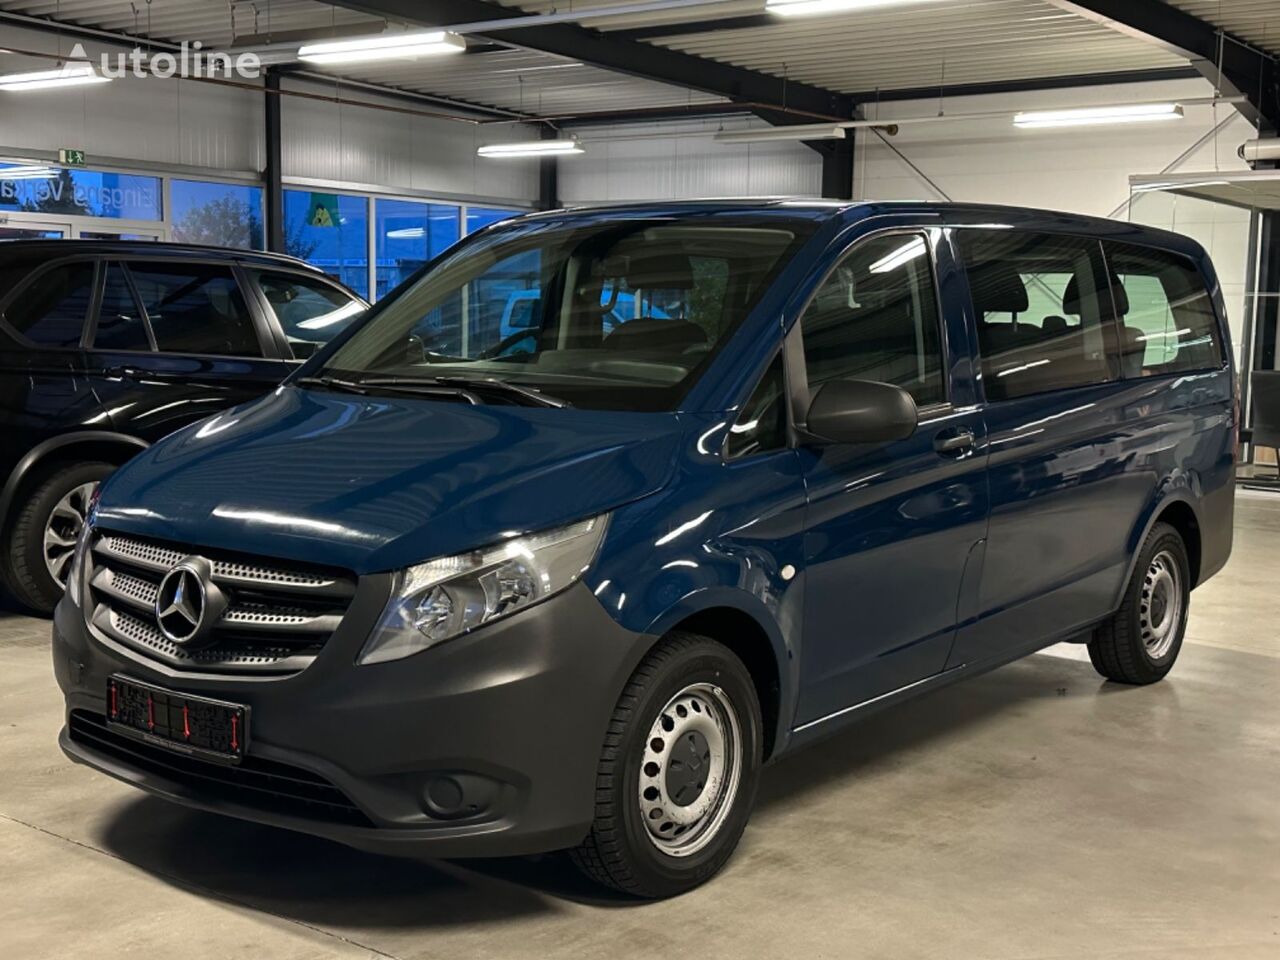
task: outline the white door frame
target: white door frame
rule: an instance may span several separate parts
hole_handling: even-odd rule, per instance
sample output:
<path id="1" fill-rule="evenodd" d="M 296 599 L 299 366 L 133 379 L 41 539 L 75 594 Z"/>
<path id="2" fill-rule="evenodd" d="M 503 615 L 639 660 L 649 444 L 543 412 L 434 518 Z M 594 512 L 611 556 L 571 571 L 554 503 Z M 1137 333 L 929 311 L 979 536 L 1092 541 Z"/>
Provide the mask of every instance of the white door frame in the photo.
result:
<path id="1" fill-rule="evenodd" d="M 168 240 L 170 226 L 163 221 L 143 220 L 131 220 L 70 215 L 64 216 L 45 213 L 30 213 L 22 211 L 0 211 L 0 225 L 24 229 L 58 229 L 63 231 L 66 239 L 79 238 L 82 233 L 124 233 L 144 235 L 162 241 Z"/>
<path id="2" fill-rule="evenodd" d="M 21 214 L 17 215 L 0 212 L 0 229 L 6 228 L 28 230 L 60 231 L 65 239 L 73 237 L 73 229 L 69 220 L 51 219 L 44 215 L 35 215 Z"/>

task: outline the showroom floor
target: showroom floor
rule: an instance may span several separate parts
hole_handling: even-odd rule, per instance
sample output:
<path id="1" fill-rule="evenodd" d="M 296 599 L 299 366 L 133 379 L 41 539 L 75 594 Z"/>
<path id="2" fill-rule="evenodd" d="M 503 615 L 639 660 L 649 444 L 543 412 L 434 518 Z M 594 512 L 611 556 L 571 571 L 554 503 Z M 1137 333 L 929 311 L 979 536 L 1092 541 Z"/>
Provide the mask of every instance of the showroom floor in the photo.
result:
<path id="1" fill-rule="evenodd" d="M 1140 690 L 1103 684 L 1076 647 L 1061 647 L 890 711 L 768 770 L 755 819 L 723 877 L 678 901 L 643 906 L 599 897 L 560 860 L 429 864 L 379 858 L 316 840 L 171 806 L 65 761 L 55 744 L 62 708 L 46 656 L 47 623 L 0 611 L 0 956 L 16 958 L 138 956 L 314 958 L 724 957 L 1187 958 L 1276 958 L 1280 948 L 1280 498 L 1240 493 L 1235 554 L 1227 570 L 1195 594 L 1188 644 L 1170 681 Z"/>

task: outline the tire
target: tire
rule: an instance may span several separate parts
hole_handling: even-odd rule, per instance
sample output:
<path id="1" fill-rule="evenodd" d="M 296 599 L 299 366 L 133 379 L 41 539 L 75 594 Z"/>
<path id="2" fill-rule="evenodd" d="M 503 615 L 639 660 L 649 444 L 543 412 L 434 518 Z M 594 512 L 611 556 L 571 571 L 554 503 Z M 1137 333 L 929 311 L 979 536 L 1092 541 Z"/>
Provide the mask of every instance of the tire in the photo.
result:
<path id="1" fill-rule="evenodd" d="M 660 641 L 638 666 L 618 701 L 607 731 L 597 771 L 595 820 L 585 841 L 569 853 L 580 870 L 599 883 L 637 897 L 656 899 L 679 895 L 708 880 L 725 865 L 739 841 L 753 805 L 761 763 L 761 712 L 752 678 L 742 662 L 723 645 L 697 634 L 674 632 Z M 706 808 L 696 822 L 671 822 L 673 817 L 687 821 Z M 673 741 L 667 742 L 660 736 L 666 728 Z"/>
<path id="2" fill-rule="evenodd" d="M 81 504 L 88 506 L 82 487 L 95 486 L 117 468 L 105 462 L 82 462 L 61 465 L 47 475 L 18 503 L 8 542 L 6 579 L 11 590 L 19 601 L 36 611 L 50 613 L 61 598 L 65 586 L 55 576 L 46 560 L 46 531 L 53 522 L 52 534 L 59 540 L 74 540 L 83 522 Z M 64 545 L 50 540 L 51 555 L 60 558 L 64 556 Z M 71 561 L 68 557 L 58 569 L 64 574 Z M 71 513 L 81 514 L 78 519 L 67 512 L 69 506 Z M 55 509 L 59 509 L 59 515 L 54 517 Z"/>
<path id="3" fill-rule="evenodd" d="M 1104 678 L 1121 683 L 1143 685 L 1158 681 L 1168 674 L 1178 656 L 1185 632 L 1189 607 L 1191 579 L 1185 544 L 1175 527 L 1159 522 L 1153 527 L 1142 548 L 1119 610 L 1096 629 L 1087 649 L 1094 667 Z"/>

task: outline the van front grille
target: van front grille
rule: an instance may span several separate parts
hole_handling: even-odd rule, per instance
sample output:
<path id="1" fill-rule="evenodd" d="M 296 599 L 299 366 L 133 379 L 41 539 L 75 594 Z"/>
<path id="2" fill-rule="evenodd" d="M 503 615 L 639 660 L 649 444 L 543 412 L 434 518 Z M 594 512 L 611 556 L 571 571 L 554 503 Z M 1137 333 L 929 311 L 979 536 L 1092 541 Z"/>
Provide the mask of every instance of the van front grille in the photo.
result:
<path id="1" fill-rule="evenodd" d="M 341 623 L 355 591 L 355 577 L 343 571 L 281 563 L 99 530 L 94 533 L 87 558 L 87 611 L 90 624 L 102 634 L 142 656 L 181 670 L 220 673 L 282 675 L 296 673 L 309 665 Z M 206 641 L 193 648 L 173 642 L 160 628 L 156 614 L 156 602 L 163 577 L 184 561 L 193 561 L 209 573 L 209 581 L 227 600 Z"/>

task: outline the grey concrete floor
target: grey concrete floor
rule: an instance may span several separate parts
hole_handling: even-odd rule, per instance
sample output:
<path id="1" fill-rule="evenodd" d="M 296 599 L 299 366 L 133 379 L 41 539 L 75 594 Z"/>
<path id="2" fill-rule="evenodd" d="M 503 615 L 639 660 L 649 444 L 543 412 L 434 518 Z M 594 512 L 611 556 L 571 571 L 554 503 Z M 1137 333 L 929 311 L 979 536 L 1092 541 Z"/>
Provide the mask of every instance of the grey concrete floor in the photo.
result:
<path id="1" fill-rule="evenodd" d="M 1135 690 L 1102 683 L 1077 647 L 1061 647 L 891 710 L 767 771 L 758 808 L 736 857 L 721 878 L 676 901 L 638 906 L 599 895 L 558 858 L 494 862 L 420 863 L 361 854 L 326 842 L 171 806 L 65 761 L 55 745 L 62 707 L 47 658 L 47 622 L 0 612 L 0 957 L 357 958 L 683 957 L 720 958 L 914 957 L 1173 960 L 1280 958 L 1280 496 L 1240 493 L 1235 553 L 1227 570 L 1194 594 L 1188 642 L 1170 679 Z"/>

